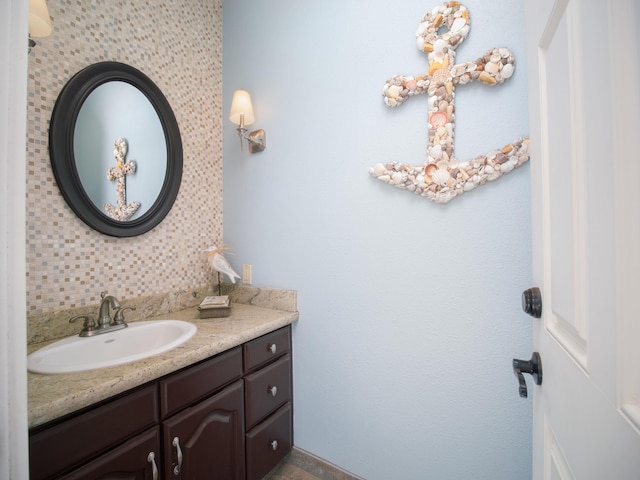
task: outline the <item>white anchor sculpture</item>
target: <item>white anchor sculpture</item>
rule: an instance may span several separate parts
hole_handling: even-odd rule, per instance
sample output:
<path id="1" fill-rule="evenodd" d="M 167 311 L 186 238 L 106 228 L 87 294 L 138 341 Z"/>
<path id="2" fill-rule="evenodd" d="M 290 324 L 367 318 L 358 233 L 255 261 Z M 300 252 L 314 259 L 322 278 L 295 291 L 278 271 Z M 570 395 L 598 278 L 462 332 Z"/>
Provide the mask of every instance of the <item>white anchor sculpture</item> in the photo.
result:
<path id="1" fill-rule="evenodd" d="M 137 211 L 140 206 L 140 202 L 132 202 L 126 205 L 126 175 L 135 173 L 136 169 L 135 161 L 131 160 L 125 163 L 124 161 L 127 151 L 127 144 L 124 139 L 118 138 L 115 142 L 113 151 L 117 166 L 107 169 L 107 177 L 109 181 L 116 181 L 117 203 L 117 207 L 105 203 L 104 207 L 108 215 L 112 218 L 119 221 L 126 221 Z"/>
<path id="2" fill-rule="evenodd" d="M 505 47 L 490 49 L 479 59 L 455 65 L 455 50 L 469 33 L 470 25 L 468 9 L 457 1 L 450 1 L 436 7 L 423 17 L 416 34 L 418 49 L 428 54 L 429 73 L 413 76 L 395 75 L 384 84 L 383 95 L 385 103 L 390 107 L 397 107 L 410 97 L 428 93 L 428 143 L 426 164 L 413 166 L 398 162 L 380 163 L 370 168 L 370 173 L 381 181 L 426 197 L 437 203 L 446 203 L 457 196 L 495 179 L 528 161 L 528 138 L 520 138 L 501 148 L 467 161 L 458 161 L 454 156 L 455 99 L 455 87 L 478 80 L 490 86 L 500 85 L 512 76 L 515 68 L 515 59 L 513 53 Z M 442 35 L 437 34 L 447 29 Z"/>

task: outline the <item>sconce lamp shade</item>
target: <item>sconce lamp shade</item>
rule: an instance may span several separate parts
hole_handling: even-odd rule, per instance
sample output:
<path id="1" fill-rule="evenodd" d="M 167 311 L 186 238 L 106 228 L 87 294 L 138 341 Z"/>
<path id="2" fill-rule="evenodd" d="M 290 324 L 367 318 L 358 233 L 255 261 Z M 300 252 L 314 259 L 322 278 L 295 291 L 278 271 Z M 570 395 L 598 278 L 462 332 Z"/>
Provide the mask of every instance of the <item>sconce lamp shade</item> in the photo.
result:
<path id="1" fill-rule="evenodd" d="M 52 32 L 52 22 L 47 8 L 46 0 L 30 0 L 29 11 L 29 27 L 28 27 L 30 36 L 35 37 L 48 37 Z"/>
<path id="2" fill-rule="evenodd" d="M 230 111 L 229 120 L 233 123 L 239 125 L 241 124 L 241 115 L 244 115 L 244 120 L 243 125 L 250 125 L 254 123 L 255 119 L 249 92 L 240 89 L 235 91 L 232 98 L 232 103 Z"/>

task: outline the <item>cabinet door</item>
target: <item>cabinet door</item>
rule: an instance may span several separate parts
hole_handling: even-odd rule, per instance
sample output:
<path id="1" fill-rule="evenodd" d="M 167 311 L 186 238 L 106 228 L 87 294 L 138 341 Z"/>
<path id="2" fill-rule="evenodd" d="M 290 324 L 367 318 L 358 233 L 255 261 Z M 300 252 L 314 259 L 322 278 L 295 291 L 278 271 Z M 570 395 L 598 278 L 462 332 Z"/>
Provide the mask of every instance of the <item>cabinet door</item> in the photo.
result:
<path id="1" fill-rule="evenodd" d="M 243 401 L 243 380 L 239 380 L 217 394 L 163 421 L 163 444 L 165 479 L 199 480 L 245 480 Z"/>
<path id="2" fill-rule="evenodd" d="M 160 437 L 159 427 L 154 427 L 148 431 L 128 441 L 116 448 L 68 474 L 58 478 L 62 480 L 155 480 L 159 478 L 157 468 L 154 475 L 154 465 L 152 459 L 156 462 L 155 465 L 159 467 Z"/>

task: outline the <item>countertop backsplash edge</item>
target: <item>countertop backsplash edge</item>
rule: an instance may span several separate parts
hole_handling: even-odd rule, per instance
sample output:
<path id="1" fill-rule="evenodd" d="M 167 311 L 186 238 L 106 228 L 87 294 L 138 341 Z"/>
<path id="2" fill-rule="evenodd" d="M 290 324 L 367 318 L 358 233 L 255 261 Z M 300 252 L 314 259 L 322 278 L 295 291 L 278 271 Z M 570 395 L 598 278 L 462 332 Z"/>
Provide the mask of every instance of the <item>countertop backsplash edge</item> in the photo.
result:
<path id="1" fill-rule="evenodd" d="M 219 293 L 218 286 L 209 285 L 185 289 L 175 292 L 127 299 L 118 297 L 117 292 L 108 292 L 118 298 L 123 306 L 135 307 L 135 310 L 127 311 L 127 321 L 135 321 L 148 319 L 195 307 L 208 295 L 215 295 Z M 78 334 L 79 324 L 70 324 L 69 319 L 78 315 L 91 315 L 96 316 L 99 308 L 99 303 L 57 311 L 28 315 L 27 320 L 27 345 L 38 344 Z M 297 312 L 297 292 L 293 290 L 283 290 L 257 287 L 249 285 L 222 284 L 219 291 L 224 295 L 229 295 L 233 303 L 240 303 L 259 307 L 292 312 Z"/>

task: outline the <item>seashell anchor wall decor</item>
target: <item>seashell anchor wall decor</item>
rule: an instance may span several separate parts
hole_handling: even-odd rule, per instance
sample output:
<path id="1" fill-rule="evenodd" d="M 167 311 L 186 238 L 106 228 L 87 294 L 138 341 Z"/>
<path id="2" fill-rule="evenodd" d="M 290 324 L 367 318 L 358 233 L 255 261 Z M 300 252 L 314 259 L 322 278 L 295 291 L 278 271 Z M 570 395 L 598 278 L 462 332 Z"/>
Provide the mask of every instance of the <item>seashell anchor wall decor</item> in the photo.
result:
<path id="1" fill-rule="evenodd" d="M 515 57 L 509 49 L 503 47 L 490 49 L 481 58 L 455 65 L 455 50 L 469 33 L 470 23 L 468 8 L 458 2 L 450 1 L 436 7 L 424 16 L 416 33 L 418 49 L 427 53 L 429 65 L 428 73 L 412 76 L 395 75 L 386 81 L 383 90 L 384 101 L 388 107 L 398 107 L 412 96 L 428 93 L 428 142 L 426 163 L 417 167 L 397 162 L 379 163 L 369 169 L 373 176 L 386 183 L 428 198 L 437 203 L 446 203 L 457 196 L 498 178 L 529 160 L 529 138 L 520 138 L 500 148 L 466 161 L 458 161 L 454 156 L 455 98 L 455 87 L 479 80 L 489 86 L 500 85 L 514 74 Z"/>
<path id="2" fill-rule="evenodd" d="M 134 174 L 136 170 L 136 164 L 134 160 L 124 161 L 127 151 L 127 141 L 119 137 L 115 142 L 113 151 L 117 166 L 107 169 L 107 177 L 109 181 L 116 181 L 117 207 L 107 204 L 104 205 L 105 210 L 109 217 L 119 221 L 126 221 L 137 211 L 141 204 L 138 202 L 132 202 L 127 205 L 126 200 L 126 175 Z"/>

